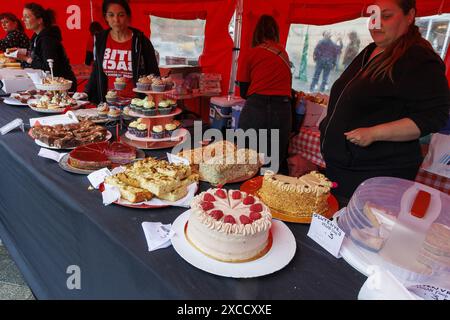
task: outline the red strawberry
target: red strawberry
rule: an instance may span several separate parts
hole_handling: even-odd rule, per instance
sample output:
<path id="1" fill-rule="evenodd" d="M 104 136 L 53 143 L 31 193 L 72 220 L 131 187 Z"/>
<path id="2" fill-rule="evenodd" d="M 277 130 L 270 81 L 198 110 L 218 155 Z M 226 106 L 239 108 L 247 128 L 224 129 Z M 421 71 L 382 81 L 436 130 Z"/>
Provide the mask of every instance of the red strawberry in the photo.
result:
<path id="1" fill-rule="evenodd" d="M 206 211 L 214 208 L 214 204 L 212 202 L 208 202 L 207 201 L 203 202 L 199 205 L 203 208 L 202 209 Z"/>
<path id="2" fill-rule="evenodd" d="M 262 216 L 259 212 L 251 212 L 250 215 L 250 219 L 253 221 L 259 220 Z"/>
<path id="3" fill-rule="evenodd" d="M 225 199 L 227 196 L 224 190 L 222 189 L 218 189 L 215 194 L 216 195 L 220 198 Z"/>
<path id="4" fill-rule="evenodd" d="M 210 217 L 211 216 L 216 220 L 220 220 L 224 215 L 224 213 L 220 210 L 214 210 L 209 213 Z"/>
<path id="5" fill-rule="evenodd" d="M 212 202 L 216 201 L 215 197 L 212 194 L 206 193 L 204 196 L 203 200 L 205 201 Z"/>
<path id="6" fill-rule="evenodd" d="M 254 204 L 250 206 L 250 210 L 254 212 L 261 212 L 263 209 L 262 204 L 258 203 L 256 204 Z"/>
<path id="7" fill-rule="evenodd" d="M 225 215 L 224 222 L 225 223 L 237 224 L 236 223 L 236 221 L 232 215 L 227 215 L 226 217 Z"/>
<path id="8" fill-rule="evenodd" d="M 232 194 L 232 199 L 236 200 L 241 198 L 241 192 L 239 191 L 233 191 Z"/>
<path id="9" fill-rule="evenodd" d="M 250 224 L 252 223 L 251 219 L 248 216 L 242 215 L 239 217 L 240 221 L 243 225 Z"/>
<path id="10" fill-rule="evenodd" d="M 249 205 L 254 203 L 255 201 L 254 197 L 252 196 L 246 196 L 248 197 L 244 198 L 243 203 L 245 205 Z"/>

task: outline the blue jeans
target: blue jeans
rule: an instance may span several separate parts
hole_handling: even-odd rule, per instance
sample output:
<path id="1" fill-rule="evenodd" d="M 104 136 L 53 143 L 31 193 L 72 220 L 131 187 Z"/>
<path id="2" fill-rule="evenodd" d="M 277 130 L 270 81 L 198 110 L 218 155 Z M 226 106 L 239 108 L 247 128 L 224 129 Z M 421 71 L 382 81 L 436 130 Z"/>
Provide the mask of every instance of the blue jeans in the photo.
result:
<path id="1" fill-rule="evenodd" d="M 313 78 L 310 89 L 311 92 L 314 91 L 315 86 L 319 83 L 320 76 L 323 71 L 323 73 L 322 83 L 320 89 L 321 92 L 325 91 L 325 86 L 327 85 L 329 76 L 331 71 L 333 67 L 333 65 L 328 62 L 318 61 L 316 64 L 315 72 Z"/>

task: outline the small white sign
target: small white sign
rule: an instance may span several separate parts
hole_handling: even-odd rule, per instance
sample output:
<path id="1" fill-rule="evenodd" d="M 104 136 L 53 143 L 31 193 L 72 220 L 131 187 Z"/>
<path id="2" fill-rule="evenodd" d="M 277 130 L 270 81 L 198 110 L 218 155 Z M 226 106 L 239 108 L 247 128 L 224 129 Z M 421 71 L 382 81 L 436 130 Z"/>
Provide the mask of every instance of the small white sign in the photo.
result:
<path id="1" fill-rule="evenodd" d="M 58 162 L 60 161 L 62 157 L 63 157 L 68 153 L 61 153 L 44 148 L 41 148 L 38 154 L 38 156 L 50 159 L 55 161 Z"/>
<path id="2" fill-rule="evenodd" d="M 120 166 L 113 168 L 111 171 L 111 175 L 114 175 L 125 172 L 126 168 L 121 166 Z"/>
<path id="3" fill-rule="evenodd" d="M 344 239 L 345 235 L 344 231 L 341 229 L 334 223 L 330 220 L 318 214 L 314 213 L 312 219 L 309 231 L 307 235 L 330 253 L 337 258 L 341 257 L 339 253 L 342 243 Z"/>
<path id="4" fill-rule="evenodd" d="M 71 111 L 69 111 L 62 115 L 46 116 L 48 117 L 31 118 L 30 121 L 30 125 L 31 127 L 35 126 L 37 122 L 41 125 L 45 125 L 52 126 L 59 124 L 65 125 L 68 124 L 72 124 L 79 123 L 79 122 L 76 115 Z"/>
<path id="5" fill-rule="evenodd" d="M 97 190 L 100 185 L 100 184 L 104 182 L 105 178 L 112 175 L 109 169 L 105 168 L 102 168 L 102 169 L 95 171 L 88 175 L 87 177 L 94 188 Z"/>
<path id="6" fill-rule="evenodd" d="M 142 225 L 147 242 L 149 251 L 153 251 L 159 249 L 165 248 L 171 245 L 171 239 L 175 233 L 172 229 L 171 224 L 164 225 L 159 222 L 143 222 Z"/>
<path id="7" fill-rule="evenodd" d="M 167 158 L 169 163 L 174 164 L 179 164 L 190 165 L 188 159 L 181 157 L 178 156 L 170 153 L 167 153 Z"/>
<path id="8" fill-rule="evenodd" d="M 412 291 L 414 293 L 425 300 L 450 300 L 450 290 L 445 289 L 430 285 L 416 285 L 408 287 L 408 290 Z"/>
<path id="9" fill-rule="evenodd" d="M 105 188 L 103 192 L 102 193 L 102 199 L 104 206 L 109 205 L 114 202 L 120 199 L 121 196 L 120 191 L 116 186 L 112 186 L 107 184 L 104 184 Z"/>
<path id="10" fill-rule="evenodd" d="M 0 128 L 0 132 L 3 136 L 4 135 L 13 130 L 20 127 L 22 130 L 23 132 L 24 130 L 24 124 L 22 119 L 18 118 L 17 118 Z"/>

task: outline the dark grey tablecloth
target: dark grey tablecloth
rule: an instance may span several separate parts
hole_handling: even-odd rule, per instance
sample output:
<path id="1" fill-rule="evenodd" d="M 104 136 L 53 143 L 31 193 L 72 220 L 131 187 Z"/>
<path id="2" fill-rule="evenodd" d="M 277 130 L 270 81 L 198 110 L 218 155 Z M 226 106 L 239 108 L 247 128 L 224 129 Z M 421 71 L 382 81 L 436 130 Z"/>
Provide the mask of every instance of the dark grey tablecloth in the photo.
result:
<path id="1" fill-rule="evenodd" d="M 59 168 L 58 163 L 37 156 L 39 148 L 27 134 L 17 130 L 0 137 L 0 236 L 37 298 L 42 299 L 100 298 L 167 299 L 356 299 L 365 278 L 341 259 L 336 259 L 307 237 L 308 225 L 287 223 L 297 240 L 297 251 L 292 261 L 282 270 L 270 275 L 251 279 L 238 279 L 226 278 L 207 273 L 192 266 L 178 255 L 172 247 L 149 253 L 141 225 L 142 221 L 158 221 L 171 224 L 186 209 L 174 207 L 148 210 L 131 209 L 115 205 L 103 206 L 99 191 L 88 191 L 89 182 L 85 176 L 68 173 Z M 0 126 L 16 118 L 23 118 L 27 123 L 29 118 L 42 116 L 25 107 L 10 106 L 0 103 Z M 68 277 L 67 268 L 72 265 L 81 267 L 81 290 L 68 290 L 66 283 Z M 147 153 L 160 156 L 165 150 Z M 209 184 L 201 183 L 201 190 L 207 189 Z M 236 189 L 240 185 L 230 185 Z"/>

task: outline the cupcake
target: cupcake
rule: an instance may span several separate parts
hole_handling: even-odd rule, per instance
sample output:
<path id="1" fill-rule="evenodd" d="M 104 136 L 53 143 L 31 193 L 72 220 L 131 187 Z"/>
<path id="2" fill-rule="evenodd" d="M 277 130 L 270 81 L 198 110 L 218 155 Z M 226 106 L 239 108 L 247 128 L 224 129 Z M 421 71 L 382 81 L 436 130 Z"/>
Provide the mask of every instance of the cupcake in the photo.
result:
<path id="1" fill-rule="evenodd" d="M 117 108 L 110 108 L 110 109 L 107 115 L 108 119 L 112 120 L 113 121 L 119 120 L 121 115 L 121 110 Z"/>
<path id="2" fill-rule="evenodd" d="M 166 115 L 171 113 L 172 109 L 172 107 L 168 104 L 166 100 L 162 100 L 164 101 L 160 101 L 158 105 L 158 110 L 161 115 Z"/>
<path id="3" fill-rule="evenodd" d="M 173 88 L 173 82 L 171 78 L 169 77 L 165 77 L 167 78 L 163 78 L 162 80 L 165 86 L 165 90 L 172 90 Z"/>
<path id="4" fill-rule="evenodd" d="M 136 128 L 136 136 L 139 137 L 144 138 L 148 136 L 148 130 L 147 125 L 143 123 L 139 123 Z"/>
<path id="5" fill-rule="evenodd" d="M 133 118 L 130 114 L 131 110 L 131 108 L 127 106 L 128 107 L 124 107 L 122 111 L 122 115 L 124 120 L 129 120 Z"/>
<path id="6" fill-rule="evenodd" d="M 171 137 L 173 133 L 177 128 L 177 125 L 173 123 L 169 123 L 167 124 L 166 124 L 164 128 L 166 132 L 166 136 L 169 137 Z"/>
<path id="7" fill-rule="evenodd" d="M 177 120 L 174 120 L 170 123 L 174 123 L 172 124 L 176 125 L 177 128 L 180 128 L 181 126 L 181 122 Z"/>
<path id="8" fill-rule="evenodd" d="M 159 92 L 164 92 L 165 90 L 165 86 L 164 82 L 160 79 L 154 79 L 152 85 L 151 84 L 152 91 Z"/>
<path id="9" fill-rule="evenodd" d="M 118 99 L 117 92 L 113 90 L 109 90 L 111 91 L 108 91 L 105 97 L 107 102 L 110 103 L 115 103 L 117 100 Z"/>
<path id="10" fill-rule="evenodd" d="M 107 103 L 100 103 L 97 108 L 97 112 L 100 118 L 106 118 L 108 114 L 109 110 L 109 107 Z"/>
<path id="11" fill-rule="evenodd" d="M 145 100 L 140 99 L 142 100 L 137 101 L 135 108 L 135 112 L 139 114 L 142 114 L 143 110 L 143 106 L 145 102 Z"/>
<path id="12" fill-rule="evenodd" d="M 152 80 L 145 76 L 140 78 L 139 79 L 136 85 L 138 90 L 142 91 L 146 91 L 150 90 L 152 84 Z"/>
<path id="13" fill-rule="evenodd" d="M 128 126 L 128 132 L 133 135 L 137 135 L 137 126 L 140 124 L 136 121 L 132 121 Z"/>
<path id="14" fill-rule="evenodd" d="M 152 101 L 145 101 L 143 106 L 142 113 L 146 116 L 152 116 L 156 115 L 157 109 L 156 111 L 155 103 Z"/>
<path id="15" fill-rule="evenodd" d="M 133 98 L 130 103 L 130 106 L 133 111 L 136 111 L 136 108 L 137 104 L 142 100 L 138 98 Z"/>
<path id="16" fill-rule="evenodd" d="M 161 125 L 155 125 L 157 126 L 153 126 L 151 131 L 151 135 L 153 139 L 160 139 L 164 138 L 165 135 L 163 126 Z"/>
<path id="17" fill-rule="evenodd" d="M 126 86 L 126 79 L 123 77 L 118 77 L 115 79 L 114 86 L 116 90 L 124 90 Z"/>
<path id="18" fill-rule="evenodd" d="M 176 100 L 170 99 L 165 100 L 167 101 L 170 106 L 172 110 L 172 111 L 176 109 L 177 105 L 177 104 Z"/>

